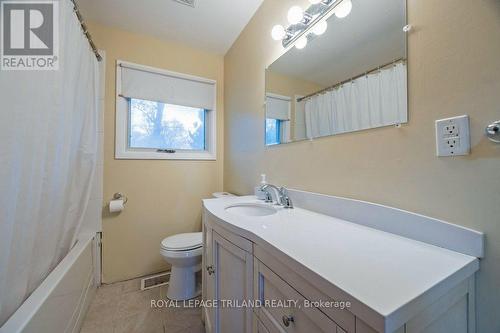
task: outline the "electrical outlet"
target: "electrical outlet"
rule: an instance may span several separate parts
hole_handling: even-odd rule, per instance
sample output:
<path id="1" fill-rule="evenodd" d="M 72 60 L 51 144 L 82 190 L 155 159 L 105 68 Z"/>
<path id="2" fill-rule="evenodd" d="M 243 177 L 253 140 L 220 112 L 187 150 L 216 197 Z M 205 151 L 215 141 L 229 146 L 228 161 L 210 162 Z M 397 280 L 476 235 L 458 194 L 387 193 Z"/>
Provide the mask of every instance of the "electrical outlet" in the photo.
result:
<path id="1" fill-rule="evenodd" d="M 469 117 L 465 115 L 456 117 L 438 120 L 435 122 L 436 130 L 436 148 L 437 156 L 445 156 L 468 155 L 470 152 L 470 140 Z"/>
<path id="2" fill-rule="evenodd" d="M 455 149 L 458 147 L 460 147 L 460 138 L 458 137 L 450 137 L 445 140 L 446 147 L 451 150 Z"/>
<path id="3" fill-rule="evenodd" d="M 443 136 L 448 137 L 455 137 L 459 135 L 459 132 L 458 125 L 454 123 L 456 122 L 450 122 L 450 123 L 445 125 L 444 128 L 443 132 Z"/>

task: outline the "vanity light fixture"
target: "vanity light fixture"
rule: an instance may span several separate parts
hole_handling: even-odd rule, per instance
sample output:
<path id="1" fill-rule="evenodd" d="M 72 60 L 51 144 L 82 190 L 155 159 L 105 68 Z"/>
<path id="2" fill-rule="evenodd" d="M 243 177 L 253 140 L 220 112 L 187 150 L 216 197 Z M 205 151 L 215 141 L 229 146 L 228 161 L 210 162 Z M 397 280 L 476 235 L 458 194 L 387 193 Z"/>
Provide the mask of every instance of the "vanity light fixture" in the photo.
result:
<path id="1" fill-rule="evenodd" d="M 303 37 L 299 38 L 295 44 L 295 47 L 298 49 L 302 49 L 307 45 L 308 41 L 307 36 L 301 36 Z"/>
<path id="2" fill-rule="evenodd" d="M 281 25 L 275 25 L 272 29 L 271 34 L 273 39 L 277 41 L 281 40 L 285 37 L 286 33 L 285 28 Z"/>
<path id="3" fill-rule="evenodd" d="M 304 16 L 304 12 L 300 6 L 294 6 L 289 9 L 287 17 L 289 23 L 292 24 L 297 24 L 301 22 L 303 20 Z"/>
<path id="4" fill-rule="evenodd" d="M 320 22 L 319 22 L 313 27 L 312 32 L 316 35 L 318 36 L 321 35 L 326 32 L 328 25 L 326 21 L 324 20 Z"/>
<path id="5" fill-rule="evenodd" d="M 327 29 L 328 25 L 326 20 L 334 14 L 339 18 L 345 18 L 351 11 L 353 6 L 351 0 L 308 0 L 312 4 L 305 11 L 299 6 L 294 6 L 290 8 L 287 14 L 287 18 L 290 25 L 286 28 L 281 25 L 276 25 L 272 27 L 271 35 L 274 40 L 281 40 L 284 48 L 295 43 L 298 49 L 304 48 L 307 44 L 308 40 L 323 34 Z M 306 33 L 303 37 L 304 31 Z"/>
<path id="6" fill-rule="evenodd" d="M 335 16 L 339 18 L 343 18 L 347 17 L 350 13 L 352 9 L 352 4 L 351 0 L 344 0 L 334 9 L 335 13 Z"/>

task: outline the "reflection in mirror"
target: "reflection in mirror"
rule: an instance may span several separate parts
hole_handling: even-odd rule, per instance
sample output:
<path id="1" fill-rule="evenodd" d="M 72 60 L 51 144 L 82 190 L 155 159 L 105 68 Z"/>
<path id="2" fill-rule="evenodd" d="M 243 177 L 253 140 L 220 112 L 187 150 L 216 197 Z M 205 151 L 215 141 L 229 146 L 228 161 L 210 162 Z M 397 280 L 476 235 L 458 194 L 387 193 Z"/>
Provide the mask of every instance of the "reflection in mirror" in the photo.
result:
<path id="1" fill-rule="evenodd" d="M 327 31 L 319 37 L 311 33 L 307 35 L 309 41 L 304 49 L 291 48 L 266 69 L 266 118 L 265 129 L 267 145 L 272 145 L 403 123 L 407 123 L 407 83 L 406 34 L 403 30 L 406 24 L 406 0 L 352 0 L 351 14 L 343 19 L 331 14 L 327 20 Z"/>
<path id="2" fill-rule="evenodd" d="M 291 98 L 287 96 L 283 96 L 275 94 L 269 93 L 266 96 L 266 126 L 265 130 L 266 136 L 266 145 L 272 145 L 290 142 L 291 105 Z"/>

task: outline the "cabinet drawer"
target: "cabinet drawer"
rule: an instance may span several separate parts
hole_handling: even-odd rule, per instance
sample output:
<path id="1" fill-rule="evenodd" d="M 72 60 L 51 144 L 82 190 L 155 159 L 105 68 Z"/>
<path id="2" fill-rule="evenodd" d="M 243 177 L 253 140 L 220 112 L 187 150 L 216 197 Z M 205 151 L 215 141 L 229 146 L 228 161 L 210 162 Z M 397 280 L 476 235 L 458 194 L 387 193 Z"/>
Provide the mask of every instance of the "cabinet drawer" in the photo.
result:
<path id="1" fill-rule="evenodd" d="M 313 285 L 312 282 L 306 279 L 290 268 L 285 263 L 262 248 L 261 246 L 255 245 L 254 248 L 254 254 L 256 259 L 269 268 L 277 275 L 284 278 L 287 284 L 293 288 L 297 292 L 301 294 L 307 300 L 318 302 L 330 302 L 334 300 L 338 300 L 351 301 L 350 297 L 344 293 L 339 288 L 337 293 L 330 297 L 321 292 L 316 285 Z M 326 307 L 322 307 L 320 312 L 324 313 L 328 317 L 346 332 L 349 333 L 355 332 L 355 316 L 346 308 Z"/>
<path id="2" fill-rule="evenodd" d="M 332 333 L 343 332 L 342 330 L 338 330 L 337 324 L 315 307 L 305 307 L 305 298 L 296 291 L 267 267 L 258 260 L 254 260 L 254 288 L 255 298 L 261 302 L 261 306 L 255 309 L 257 315 L 270 333 L 279 332 L 291 332 L 296 333 L 303 332 L 307 333 L 314 332 L 328 332 Z"/>

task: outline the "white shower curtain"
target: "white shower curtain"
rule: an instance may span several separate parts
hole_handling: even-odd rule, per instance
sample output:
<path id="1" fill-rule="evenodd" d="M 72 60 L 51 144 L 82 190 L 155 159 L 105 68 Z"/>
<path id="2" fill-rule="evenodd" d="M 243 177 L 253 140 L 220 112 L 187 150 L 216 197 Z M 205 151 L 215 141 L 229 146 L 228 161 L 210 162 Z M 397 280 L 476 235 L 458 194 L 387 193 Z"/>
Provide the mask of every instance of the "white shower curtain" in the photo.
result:
<path id="1" fill-rule="evenodd" d="M 68 252 L 74 244 L 88 201 L 97 158 L 98 67 L 97 62 L 81 29 L 69 0 L 62 0 L 59 4 L 59 71 L 0 71 L 0 297 L 0 327 Z"/>
<path id="2" fill-rule="evenodd" d="M 306 136 L 312 138 L 377 127 L 407 122 L 407 77 L 406 64 L 402 62 L 376 73 L 367 75 L 345 84 L 334 90 L 306 99 L 305 107 Z"/>

